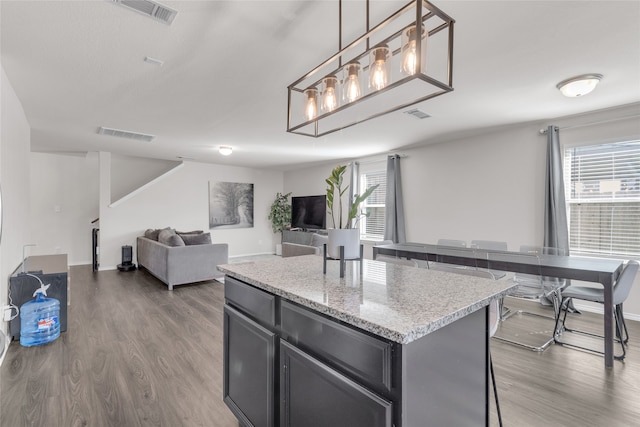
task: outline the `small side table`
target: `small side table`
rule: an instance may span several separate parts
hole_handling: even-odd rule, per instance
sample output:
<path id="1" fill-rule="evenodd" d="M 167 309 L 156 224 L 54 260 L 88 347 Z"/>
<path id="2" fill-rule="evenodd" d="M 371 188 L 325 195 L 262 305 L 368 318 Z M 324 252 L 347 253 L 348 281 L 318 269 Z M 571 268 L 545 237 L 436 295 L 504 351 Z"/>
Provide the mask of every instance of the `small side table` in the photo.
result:
<path id="1" fill-rule="evenodd" d="M 363 262 L 362 264 L 363 256 L 363 246 L 364 245 L 360 244 L 360 254 L 359 258 L 355 258 L 345 259 L 344 254 L 344 246 L 339 246 L 340 258 L 333 258 L 328 256 L 327 244 L 323 244 L 323 274 L 326 274 L 326 268 L 327 260 L 336 260 L 340 262 L 340 278 L 344 278 L 345 271 L 346 261 L 360 261 L 360 273 L 362 276 L 363 270 Z"/>

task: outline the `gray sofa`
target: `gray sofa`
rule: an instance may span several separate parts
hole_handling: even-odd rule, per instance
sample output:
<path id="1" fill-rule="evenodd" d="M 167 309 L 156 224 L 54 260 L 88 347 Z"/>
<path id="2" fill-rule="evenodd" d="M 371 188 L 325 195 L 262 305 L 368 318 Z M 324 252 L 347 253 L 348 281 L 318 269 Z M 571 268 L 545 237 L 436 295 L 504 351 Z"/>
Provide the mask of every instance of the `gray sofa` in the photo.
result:
<path id="1" fill-rule="evenodd" d="M 173 286 L 220 278 L 225 275 L 217 269 L 217 265 L 228 263 L 228 247 L 226 243 L 215 244 L 211 243 L 209 233 L 198 232 L 199 237 L 193 233 L 161 233 L 159 241 L 153 239 L 154 235 L 147 230 L 147 237 L 141 236 L 137 237 L 137 263 L 167 285 L 169 290 L 173 290 Z M 168 239 L 161 237 L 168 234 Z"/>

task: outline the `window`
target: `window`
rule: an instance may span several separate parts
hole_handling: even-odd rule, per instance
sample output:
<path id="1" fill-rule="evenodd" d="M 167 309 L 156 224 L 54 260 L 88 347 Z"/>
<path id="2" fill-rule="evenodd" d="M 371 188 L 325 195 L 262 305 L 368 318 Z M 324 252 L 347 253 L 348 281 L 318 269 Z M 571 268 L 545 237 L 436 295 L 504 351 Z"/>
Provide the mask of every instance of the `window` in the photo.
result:
<path id="1" fill-rule="evenodd" d="M 374 165 L 365 165 L 370 167 L 366 169 L 362 166 L 359 183 L 359 194 L 362 194 L 368 187 L 379 184 L 379 187 L 361 204 L 361 210 L 365 215 L 360 218 L 360 228 L 361 238 L 376 240 L 382 240 L 384 236 L 385 208 L 386 190 L 386 172 L 383 165 L 377 164 L 375 168 Z"/>
<path id="2" fill-rule="evenodd" d="M 565 190 L 568 212 L 570 249 L 572 253 L 586 255 L 606 255 L 631 258 L 640 256 L 640 141 L 626 142 L 567 148 L 564 157 Z"/>

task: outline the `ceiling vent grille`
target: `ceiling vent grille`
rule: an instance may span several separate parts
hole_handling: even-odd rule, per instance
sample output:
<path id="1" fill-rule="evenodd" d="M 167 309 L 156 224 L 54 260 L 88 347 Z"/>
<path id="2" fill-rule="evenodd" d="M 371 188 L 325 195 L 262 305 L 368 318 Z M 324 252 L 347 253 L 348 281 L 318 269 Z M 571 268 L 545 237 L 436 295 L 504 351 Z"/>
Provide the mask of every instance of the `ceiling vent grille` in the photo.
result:
<path id="1" fill-rule="evenodd" d="M 430 115 L 418 109 L 412 109 L 407 111 L 406 111 L 403 113 L 410 115 L 419 119 L 423 119 L 431 117 Z"/>
<path id="2" fill-rule="evenodd" d="M 177 14 L 177 11 L 153 1 L 145 0 L 112 0 L 113 2 L 121 5 L 144 15 L 166 24 L 171 25 Z"/>
<path id="3" fill-rule="evenodd" d="M 141 141 L 151 142 L 155 137 L 154 135 L 132 132 L 123 130 L 114 129 L 110 128 L 100 127 L 97 132 L 98 134 L 123 138 L 132 139 L 136 140 Z"/>

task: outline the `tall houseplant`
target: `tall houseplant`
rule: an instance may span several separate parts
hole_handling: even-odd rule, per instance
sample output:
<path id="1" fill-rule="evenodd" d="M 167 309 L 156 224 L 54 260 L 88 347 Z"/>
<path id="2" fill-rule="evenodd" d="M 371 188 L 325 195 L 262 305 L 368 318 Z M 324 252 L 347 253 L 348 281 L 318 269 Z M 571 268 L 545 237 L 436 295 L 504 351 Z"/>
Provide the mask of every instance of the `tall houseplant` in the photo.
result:
<path id="1" fill-rule="evenodd" d="M 291 220 L 291 205 L 289 201 L 289 197 L 292 193 L 282 194 L 278 192 L 271 206 L 268 218 L 271 221 L 273 233 L 281 232 L 290 226 Z M 276 247 L 276 254 L 281 255 L 281 244 L 277 244 Z M 281 241 L 282 243 L 282 234 L 281 236 Z"/>
<path id="2" fill-rule="evenodd" d="M 378 184 L 370 187 L 361 195 L 355 194 L 345 222 L 343 222 L 343 204 L 342 197 L 347 191 L 350 185 L 344 185 L 344 174 L 346 170 L 346 165 L 338 165 L 332 171 L 329 177 L 325 180 L 327 184 L 326 194 L 327 196 L 327 207 L 333 228 L 329 230 L 329 240 L 328 244 L 329 256 L 333 258 L 339 258 L 339 246 L 345 246 L 345 258 L 350 259 L 359 258 L 360 254 L 360 249 L 359 230 L 356 226 L 360 218 L 363 214 L 360 211 L 360 205 L 378 186 Z"/>

